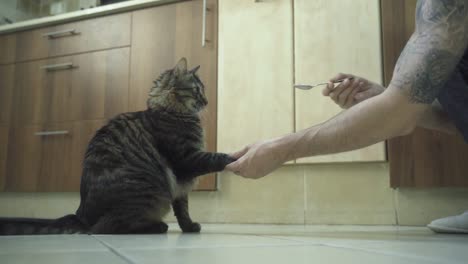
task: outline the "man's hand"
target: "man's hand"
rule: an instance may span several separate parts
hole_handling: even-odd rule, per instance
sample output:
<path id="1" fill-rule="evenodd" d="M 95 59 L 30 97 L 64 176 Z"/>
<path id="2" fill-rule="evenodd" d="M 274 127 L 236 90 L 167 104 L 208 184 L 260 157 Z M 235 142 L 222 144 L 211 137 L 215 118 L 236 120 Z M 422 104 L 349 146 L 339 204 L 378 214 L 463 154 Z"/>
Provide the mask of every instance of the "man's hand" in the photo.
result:
<path id="1" fill-rule="evenodd" d="M 270 140 L 266 141 L 262 141 L 245 147 L 241 150 L 235 153 L 231 154 L 232 157 L 237 158 L 237 161 L 227 165 L 225 170 L 231 171 L 238 175 L 248 178 L 257 179 L 267 175 L 279 167 L 288 160 L 288 151 L 285 151 L 279 142 L 281 140 Z"/>
<path id="2" fill-rule="evenodd" d="M 323 90 L 322 92 L 324 96 L 328 96 L 337 104 L 343 109 L 347 109 L 365 100 L 382 93 L 386 89 L 378 84 L 367 80 L 363 78 L 349 74 L 340 73 L 332 78 L 328 84 Z M 334 82 L 343 79 L 347 79 L 335 87 Z M 351 81 L 350 78 L 354 78 Z"/>

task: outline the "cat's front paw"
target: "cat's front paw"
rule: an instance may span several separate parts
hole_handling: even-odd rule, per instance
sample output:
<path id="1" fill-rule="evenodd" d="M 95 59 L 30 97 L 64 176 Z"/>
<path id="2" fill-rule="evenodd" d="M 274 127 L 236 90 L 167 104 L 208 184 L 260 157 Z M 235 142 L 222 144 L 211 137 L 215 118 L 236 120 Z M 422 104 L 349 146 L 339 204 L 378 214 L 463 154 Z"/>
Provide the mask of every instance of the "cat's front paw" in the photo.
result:
<path id="1" fill-rule="evenodd" d="M 183 226 L 181 226 L 182 231 L 185 233 L 199 233 L 201 230 L 201 226 L 200 224 L 195 222 L 190 222 L 192 223 L 186 224 Z"/>
<path id="2" fill-rule="evenodd" d="M 237 159 L 227 154 L 225 154 L 225 156 L 223 160 L 223 169 L 229 164 L 236 161 Z"/>

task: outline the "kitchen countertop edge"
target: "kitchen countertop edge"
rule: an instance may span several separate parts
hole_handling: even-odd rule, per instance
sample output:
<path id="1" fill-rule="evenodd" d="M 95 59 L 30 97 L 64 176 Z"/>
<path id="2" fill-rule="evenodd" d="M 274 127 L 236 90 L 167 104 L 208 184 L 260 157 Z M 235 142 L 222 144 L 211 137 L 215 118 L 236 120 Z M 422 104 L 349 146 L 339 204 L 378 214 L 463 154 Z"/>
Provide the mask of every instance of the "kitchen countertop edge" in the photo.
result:
<path id="1" fill-rule="evenodd" d="M 68 13 L 23 21 L 7 25 L 0 26 L 0 35 L 42 27 L 48 26 L 86 19 L 108 15 L 131 11 L 144 8 L 180 2 L 191 1 L 189 0 L 134 0 L 114 4 L 76 11 Z"/>

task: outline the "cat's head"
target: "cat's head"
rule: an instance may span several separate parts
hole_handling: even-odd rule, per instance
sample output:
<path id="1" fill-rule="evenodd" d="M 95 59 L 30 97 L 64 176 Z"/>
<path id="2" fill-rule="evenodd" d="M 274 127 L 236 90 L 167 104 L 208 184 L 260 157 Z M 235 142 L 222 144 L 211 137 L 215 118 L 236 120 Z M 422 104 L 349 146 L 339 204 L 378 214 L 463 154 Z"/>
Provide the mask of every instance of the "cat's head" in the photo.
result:
<path id="1" fill-rule="evenodd" d="M 182 113 L 190 114 L 197 113 L 201 110 L 208 104 L 204 89 L 204 86 L 196 73 L 200 66 L 198 66 L 191 70 L 187 70 L 187 60 L 182 57 L 173 69 L 168 70 L 161 74 L 159 78 L 154 82 L 155 86 L 150 90 L 149 97 L 147 104 L 150 109 L 162 109 Z"/>

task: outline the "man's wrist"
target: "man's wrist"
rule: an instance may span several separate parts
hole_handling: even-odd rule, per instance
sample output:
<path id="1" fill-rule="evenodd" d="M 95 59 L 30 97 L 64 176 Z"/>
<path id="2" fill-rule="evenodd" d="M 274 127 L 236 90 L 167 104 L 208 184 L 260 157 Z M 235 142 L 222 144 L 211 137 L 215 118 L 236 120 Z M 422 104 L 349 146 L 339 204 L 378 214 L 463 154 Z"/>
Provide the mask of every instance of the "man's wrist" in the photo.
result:
<path id="1" fill-rule="evenodd" d="M 284 162 L 286 162 L 297 159 L 297 152 L 296 154 L 297 148 L 295 147 L 296 145 L 297 139 L 297 133 L 292 133 L 276 139 L 274 139 L 274 145 L 275 151 L 280 155 L 278 155 L 281 159 Z"/>

